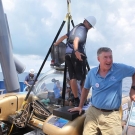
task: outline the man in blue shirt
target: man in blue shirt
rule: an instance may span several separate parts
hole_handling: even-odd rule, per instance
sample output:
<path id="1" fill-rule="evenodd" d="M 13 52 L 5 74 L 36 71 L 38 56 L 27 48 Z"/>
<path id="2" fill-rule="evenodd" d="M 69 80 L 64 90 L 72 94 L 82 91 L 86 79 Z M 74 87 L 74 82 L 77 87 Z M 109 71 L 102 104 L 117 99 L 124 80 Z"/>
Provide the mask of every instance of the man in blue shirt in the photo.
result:
<path id="1" fill-rule="evenodd" d="M 135 69 L 134 67 L 118 63 L 113 63 L 112 49 L 106 47 L 102 47 L 98 49 L 97 54 L 97 58 L 99 62 L 99 66 L 94 68 L 90 70 L 88 74 L 82 91 L 81 100 L 79 105 L 80 106 L 75 108 L 69 109 L 70 112 L 75 111 L 79 111 L 79 113 L 81 113 L 84 102 L 87 97 L 90 88 L 92 87 L 92 93 L 91 102 L 92 106 L 87 110 L 86 117 L 84 124 L 84 126 L 83 135 L 94 135 L 98 133 L 97 129 L 101 129 L 100 130 L 103 135 L 121 135 L 122 133 L 121 121 L 119 111 L 120 105 L 121 107 L 122 93 L 122 79 L 126 77 L 131 77 L 132 75 L 132 86 L 130 90 L 130 98 L 135 101 Z"/>
<path id="2" fill-rule="evenodd" d="M 54 82 L 53 90 L 54 92 L 56 104 L 60 104 L 61 100 L 61 94 L 62 88 L 61 88 L 59 80 L 57 80 L 54 78 L 53 77 L 52 82 Z"/>
<path id="3" fill-rule="evenodd" d="M 54 78 L 53 77 L 52 82 L 54 82 L 53 92 L 54 90 L 55 98 L 58 99 L 61 95 L 61 91 L 62 91 L 59 80 L 57 80 Z"/>
<path id="4" fill-rule="evenodd" d="M 65 61 L 67 65 L 69 74 L 71 88 L 74 96 L 74 106 L 78 106 L 80 101 L 78 95 L 78 93 L 77 80 L 81 80 L 81 86 L 83 86 L 86 74 L 86 55 L 84 50 L 87 37 L 87 32 L 92 28 L 93 28 L 96 23 L 96 18 L 93 16 L 88 16 L 88 17 L 84 19 L 83 23 L 81 23 L 75 26 L 70 32 L 63 36 L 59 38 L 57 42 L 53 44 L 55 45 L 55 46 L 60 44 L 63 40 L 68 38 L 66 50 Z M 58 63 L 58 59 L 54 59 L 57 61 Z"/>

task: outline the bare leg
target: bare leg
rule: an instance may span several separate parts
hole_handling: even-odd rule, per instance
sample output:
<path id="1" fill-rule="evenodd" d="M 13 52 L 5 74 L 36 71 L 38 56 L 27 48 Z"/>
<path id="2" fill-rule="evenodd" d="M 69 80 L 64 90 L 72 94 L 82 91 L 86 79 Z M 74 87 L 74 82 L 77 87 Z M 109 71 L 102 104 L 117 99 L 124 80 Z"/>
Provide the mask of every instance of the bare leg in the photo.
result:
<path id="1" fill-rule="evenodd" d="M 71 79 L 70 82 L 71 87 L 74 97 L 77 98 L 78 96 L 78 90 L 77 83 L 76 79 Z"/>
<path id="2" fill-rule="evenodd" d="M 81 85 L 81 91 L 83 89 L 85 80 L 81 82 L 80 87 Z"/>

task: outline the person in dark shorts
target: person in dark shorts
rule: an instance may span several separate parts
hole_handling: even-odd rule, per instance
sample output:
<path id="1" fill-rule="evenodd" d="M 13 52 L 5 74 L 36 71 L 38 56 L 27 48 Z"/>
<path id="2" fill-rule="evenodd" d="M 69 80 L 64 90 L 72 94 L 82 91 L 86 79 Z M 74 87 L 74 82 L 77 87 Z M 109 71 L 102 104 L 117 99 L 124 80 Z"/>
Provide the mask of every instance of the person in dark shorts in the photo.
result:
<path id="1" fill-rule="evenodd" d="M 67 42 L 66 52 L 65 57 L 65 61 L 67 65 L 69 74 L 71 88 L 74 96 L 74 106 L 78 106 L 80 101 L 78 95 L 78 93 L 77 80 L 81 80 L 81 87 L 83 87 L 84 79 L 85 81 L 86 71 L 86 60 L 87 58 L 85 52 L 85 45 L 87 37 L 87 33 L 89 29 L 93 28 L 96 23 L 96 20 L 94 16 L 88 16 L 88 17 L 84 19 L 83 23 L 81 23 L 75 26 L 70 32 L 63 36 L 59 38 L 57 42 L 54 43 L 55 46 L 60 44 L 64 39 L 68 39 Z"/>

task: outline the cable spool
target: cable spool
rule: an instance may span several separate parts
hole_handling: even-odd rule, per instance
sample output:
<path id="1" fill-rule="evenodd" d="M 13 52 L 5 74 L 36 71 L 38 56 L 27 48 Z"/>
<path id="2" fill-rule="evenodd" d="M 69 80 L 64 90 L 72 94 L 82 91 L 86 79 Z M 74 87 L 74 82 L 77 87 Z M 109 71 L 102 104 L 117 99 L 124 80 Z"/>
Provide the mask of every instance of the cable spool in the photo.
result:
<path id="1" fill-rule="evenodd" d="M 53 44 L 51 51 L 51 57 L 53 60 L 58 59 L 59 63 L 61 64 L 65 62 L 65 56 L 66 44 L 62 42 L 60 44 L 55 46 Z"/>

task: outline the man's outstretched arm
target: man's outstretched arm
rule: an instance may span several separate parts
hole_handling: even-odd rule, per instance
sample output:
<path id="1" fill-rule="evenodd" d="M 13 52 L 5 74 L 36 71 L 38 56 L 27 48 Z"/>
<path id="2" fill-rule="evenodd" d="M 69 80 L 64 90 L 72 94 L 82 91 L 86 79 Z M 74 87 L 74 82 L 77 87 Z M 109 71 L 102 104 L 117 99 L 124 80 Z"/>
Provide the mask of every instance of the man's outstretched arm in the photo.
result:
<path id="1" fill-rule="evenodd" d="M 58 45 L 64 40 L 68 38 L 68 36 L 66 35 L 64 35 L 58 39 L 54 44 L 54 45 Z"/>

